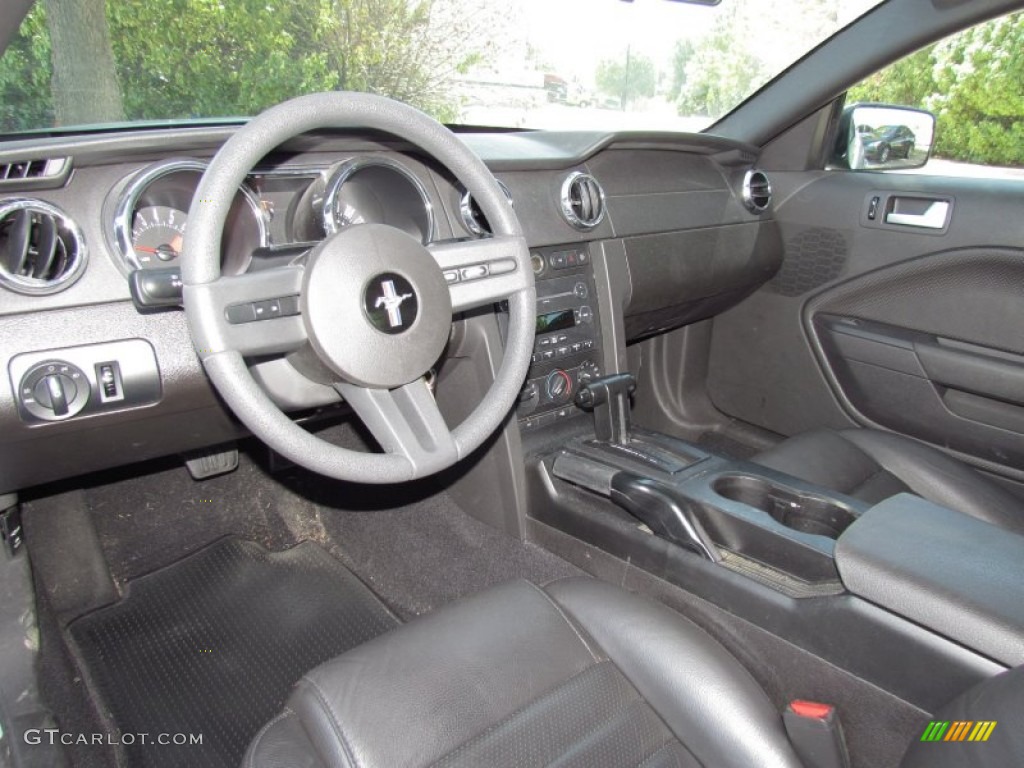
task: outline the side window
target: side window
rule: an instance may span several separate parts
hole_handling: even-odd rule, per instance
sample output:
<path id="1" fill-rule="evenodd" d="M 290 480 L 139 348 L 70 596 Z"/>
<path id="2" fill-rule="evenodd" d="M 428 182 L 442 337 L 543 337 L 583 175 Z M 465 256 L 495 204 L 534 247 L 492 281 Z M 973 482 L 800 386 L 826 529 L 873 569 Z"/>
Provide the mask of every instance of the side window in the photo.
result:
<path id="1" fill-rule="evenodd" d="M 846 104 L 870 103 L 905 106 L 925 110 L 936 116 L 936 128 L 928 164 L 914 172 L 941 175 L 1024 178 L 1024 10 L 976 26 L 927 47 L 866 78 L 848 91 Z M 861 167 L 884 171 L 889 163 L 898 167 L 903 147 L 916 147 L 906 125 L 854 125 L 868 154 Z M 879 162 L 884 152 L 886 162 Z"/>

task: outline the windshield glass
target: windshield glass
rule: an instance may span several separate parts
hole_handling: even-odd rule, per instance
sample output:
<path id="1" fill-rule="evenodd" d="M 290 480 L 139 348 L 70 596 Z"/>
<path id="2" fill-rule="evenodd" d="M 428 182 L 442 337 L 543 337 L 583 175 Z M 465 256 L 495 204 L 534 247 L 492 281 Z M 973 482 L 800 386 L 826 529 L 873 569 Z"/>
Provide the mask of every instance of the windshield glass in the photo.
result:
<path id="1" fill-rule="evenodd" d="M 662 0 L 141 0 L 39 0 L 0 59 L 0 130 L 7 132 L 153 120 L 179 121 L 248 116 L 295 95 L 324 90 L 370 91 L 410 103 L 446 123 L 514 128 L 703 130 L 829 36 L 881 0 L 723 0 L 717 7 Z"/>

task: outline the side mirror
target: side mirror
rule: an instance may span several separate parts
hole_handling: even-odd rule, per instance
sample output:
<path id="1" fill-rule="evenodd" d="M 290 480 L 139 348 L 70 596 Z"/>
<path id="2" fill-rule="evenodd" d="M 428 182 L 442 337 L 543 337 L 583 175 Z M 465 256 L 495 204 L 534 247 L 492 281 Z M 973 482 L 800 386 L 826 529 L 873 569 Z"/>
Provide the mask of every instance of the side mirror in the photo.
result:
<path id="1" fill-rule="evenodd" d="M 876 104 L 856 104 L 845 108 L 839 120 L 835 145 L 830 163 L 833 167 L 853 169 L 873 169 L 880 170 L 917 168 L 926 165 L 931 152 L 935 129 L 935 116 L 929 112 L 914 108 Z"/>

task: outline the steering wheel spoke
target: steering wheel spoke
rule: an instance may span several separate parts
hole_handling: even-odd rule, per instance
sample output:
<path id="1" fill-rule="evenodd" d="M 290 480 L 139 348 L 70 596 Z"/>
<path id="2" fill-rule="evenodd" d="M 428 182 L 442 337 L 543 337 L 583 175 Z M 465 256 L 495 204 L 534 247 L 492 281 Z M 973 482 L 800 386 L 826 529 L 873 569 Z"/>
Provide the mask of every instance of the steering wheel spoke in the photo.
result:
<path id="1" fill-rule="evenodd" d="M 527 246 L 523 236 L 496 236 L 470 241 L 449 241 L 432 244 L 428 249 L 441 268 L 449 287 L 453 312 L 458 312 L 500 301 L 533 285 L 533 277 L 529 266 Z"/>
<path id="2" fill-rule="evenodd" d="M 186 286 L 192 300 L 200 302 L 218 330 L 219 348 L 199 349 L 202 356 L 225 350 L 234 350 L 247 357 L 282 354 L 296 350 L 306 343 L 307 337 L 300 312 L 299 297 L 304 269 L 300 266 L 289 266 L 257 271 L 236 276 L 225 276 L 211 283 Z"/>
<path id="3" fill-rule="evenodd" d="M 334 386 L 378 441 L 386 453 L 399 455 L 408 461 L 417 475 L 428 474 L 450 465 L 459 458 L 457 444 L 439 409 L 424 376 L 410 383 L 392 390 L 368 388 L 346 383 L 339 383 Z"/>

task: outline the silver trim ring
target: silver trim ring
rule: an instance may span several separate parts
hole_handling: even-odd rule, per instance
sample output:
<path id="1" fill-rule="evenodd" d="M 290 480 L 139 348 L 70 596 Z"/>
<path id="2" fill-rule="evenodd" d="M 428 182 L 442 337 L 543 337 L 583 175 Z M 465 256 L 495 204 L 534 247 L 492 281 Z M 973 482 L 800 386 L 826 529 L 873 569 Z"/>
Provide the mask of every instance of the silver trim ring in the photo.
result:
<path id="1" fill-rule="evenodd" d="M 463 188 L 463 191 L 460 197 L 459 204 L 459 209 L 461 218 L 464 225 L 469 232 L 479 237 L 491 234 L 482 228 L 473 214 L 472 205 L 472 196 L 468 189 Z M 495 180 L 508 199 L 510 207 L 515 208 L 515 204 L 510 190 L 504 182 L 496 178 Z"/>
<path id="2" fill-rule="evenodd" d="M 404 165 L 389 157 L 380 155 L 374 155 L 350 159 L 337 166 L 327 181 L 321 212 L 325 235 L 335 235 L 341 228 L 335 218 L 337 198 L 343 185 L 358 171 L 370 167 L 385 167 L 397 172 L 409 181 L 422 199 L 427 217 L 427 232 L 423 245 L 433 242 L 436 236 L 435 223 L 433 207 L 426 189 L 421 180 Z"/>
<path id="3" fill-rule="evenodd" d="M 605 194 L 602 186 L 594 176 L 586 172 L 576 171 L 569 174 L 562 183 L 560 194 L 560 205 L 563 216 L 570 225 L 579 230 L 586 231 L 594 229 L 604 220 L 607 209 Z M 598 191 L 600 210 L 599 215 L 592 221 L 583 221 L 573 209 L 570 197 L 570 191 L 575 183 L 581 179 L 590 180 Z"/>
<path id="4" fill-rule="evenodd" d="M 162 161 L 142 169 L 132 179 L 119 196 L 112 225 L 115 245 L 120 259 L 119 267 L 128 272 L 142 267 L 138 260 L 131 241 L 132 219 L 140 197 L 153 183 L 160 179 L 178 172 L 198 172 L 201 176 L 207 169 L 209 163 L 187 158 Z M 259 239 L 260 247 L 268 247 L 267 222 L 255 196 L 248 186 L 243 184 L 238 189 L 251 208 L 259 228 Z"/>
<path id="5" fill-rule="evenodd" d="M 55 293 L 68 287 L 83 275 L 88 259 L 88 252 L 85 239 L 81 229 L 73 219 L 61 209 L 54 205 L 38 199 L 30 198 L 12 198 L 0 202 L 0 221 L 12 212 L 22 210 L 33 210 L 57 218 L 61 223 L 61 227 L 67 231 L 75 241 L 75 252 L 66 269 L 59 277 L 49 281 L 12 274 L 4 268 L 0 268 L 0 284 L 15 292 L 28 295 L 45 295 Z"/>
<path id="6" fill-rule="evenodd" d="M 773 192 L 770 180 L 767 175 L 763 171 L 755 169 L 749 169 L 745 174 L 742 182 L 741 197 L 744 204 L 750 212 L 757 214 L 765 212 L 770 206 Z M 767 202 L 763 205 L 758 204 L 754 199 L 752 188 L 752 178 L 756 175 L 764 179 L 764 185 L 766 189 L 765 197 L 767 198 Z"/>

